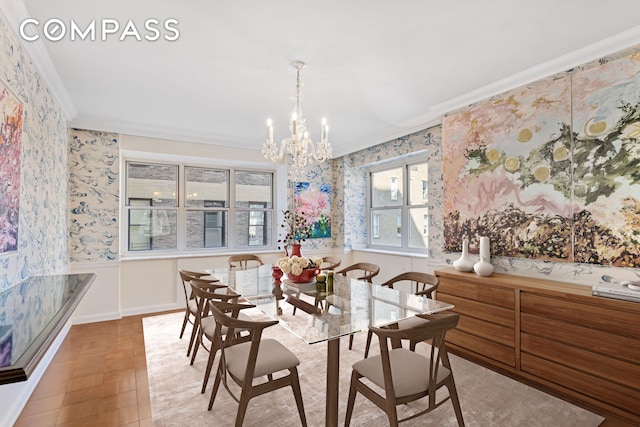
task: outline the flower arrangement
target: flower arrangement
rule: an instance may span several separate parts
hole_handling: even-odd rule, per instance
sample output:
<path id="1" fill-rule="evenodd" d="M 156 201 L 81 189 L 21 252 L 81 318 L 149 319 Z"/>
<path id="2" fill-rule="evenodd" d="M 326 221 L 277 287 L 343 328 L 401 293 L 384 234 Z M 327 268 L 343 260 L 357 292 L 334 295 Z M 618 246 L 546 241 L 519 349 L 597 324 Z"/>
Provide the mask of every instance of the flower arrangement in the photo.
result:
<path id="1" fill-rule="evenodd" d="M 278 259 L 277 262 L 278 267 L 286 274 L 300 275 L 306 269 L 319 269 L 323 261 L 322 257 L 314 257 L 310 259 L 305 257 L 300 257 L 295 255 L 291 257 L 283 257 Z"/>
<path id="2" fill-rule="evenodd" d="M 283 239 L 277 241 L 285 245 L 290 244 L 299 244 L 312 235 L 312 227 L 308 224 L 303 212 L 298 213 L 298 212 L 287 210 L 283 212 L 284 214 L 284 223 L 280 226 L 286 229 L 286 233 Z"/>

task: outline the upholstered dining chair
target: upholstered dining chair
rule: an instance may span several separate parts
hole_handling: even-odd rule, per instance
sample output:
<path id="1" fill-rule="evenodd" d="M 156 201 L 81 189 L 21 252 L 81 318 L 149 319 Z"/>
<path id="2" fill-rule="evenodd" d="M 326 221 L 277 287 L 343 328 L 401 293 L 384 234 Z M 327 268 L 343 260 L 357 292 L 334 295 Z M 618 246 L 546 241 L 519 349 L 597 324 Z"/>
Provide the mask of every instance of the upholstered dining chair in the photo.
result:
<path id="1" fill-rule="evenodd" d="M 221 349 L 216 376 L 208 408 L 211 411 L 221 382 L 232 398 L 239 403 L 235 423 L 236 427 L 242 426 L 250 399 L 269 392 L 285 387 L 290 386 L 293 392 L 302 425 L 307 426 L 297 367 L 300 363 L 298 358 L 294 354 L 278 341 L 273 339 L 262 339 L 262 334 L 265 328 L 278 324 L 278 320 L 266 321 L 248 321 L 230 316 L 222 310 L 222 304 L 210 304 L 212 313 L 216 320 L 215 340 L 219 340 L 218 345 Z M 239 329 L 249 331 L 252 340 L 237 343 L 233 333 Z M 240 397 L 236 396 L 229 387 L 227 378 L 231 378 L 241 389 Z M 254 384 L 254 380 L 265 376 L 267 380 Z M 222 342 L 223 328 L 227 328 L 226 338 Z M 284 376 L 277 373 L 288 371 Z"/>
<path id="2" fill-rule="evenodd" d="M 330 256 L 327 256 L 323 257 L 323 262 L 320 267 L 323 270 L 335 270 L 341 263 L 341 259 L 337 257 Z"/>
<path id="3" fill-rule="evenodd" d="M 197 308 L 197 304 L 194 296 L 191 290 L 190 281 L 193 279 L 199 279 L 211 283 L 218 282 L 218 279 L 212 277 L 204 279 L 202 278 L 209 275 L 209 273 L 203 272 L 196 272 L 182 269 L 178 271 L 182 283 L 186 305 L 184 318 L 180 333 L 180 339 L 182 338 L 188 322 L 194 325 Z M 196 333 L 197 332 L 195 326 L 193 326 L 187 353 L 187 357 L 189 356 L 195 339 Z"/>
<path id="4" fill-rule="evenodd" d="M 362 280 L 372 283 L 372 278 L 379 274 L 380 268 L 377 264 L 361 262 L 360 263 L 356 263 L 349 266 L 336 272 L 336 274 L 341 274 L 344 276 L 354 277 L 355 279 Z M 353 335 L 349 335 L 349 350 L 351 350 L 353 345 Z"/>
<path id="5" fill-rule="evenodd" d="M 239 268 L 246 269 L 250 264 L 254 262 L 258 265 L 264 265 L 264 261 L 258 255 L 250 254 L 239 254 L 235 255 L 231 255 L 228 259 L 228 263 L 230 268 Z"/>
<path id="6" fill-rule="evenodd" d="M 398 426 L 399 422 L 414 418 L 430 412 L 450 400 L 460 427 L 464 427 L 463 417 L 451 367 L 446 349 L 445 340 L 446 332 L 458 324 L 459 314 L 451 312 L 443 312 L 430 315 L 418 315 L 424 322 L 405 328 L 396 324 L 378 328 L 370 325 L 369 329 L 379 338 L 381 354 L 361 360 L 353 364 L 349 394 L 345 418 L 345 427 L 349 426 L 353 412 L 356 395 L 359 392 L 387 414 L 390 426 Z M 423 341 L 430 339 L 432 343 L 428 356 L 392 345 L 395 340 Z M 399 420 L 396 406 L 419 400 L 427 396 L 426 408 L 415 411 Z M 448 395 L 438 400 L 436 394 L 441 387 L 448 388 Z M 380 393 L 372 387 L 371 383 L 383 389 L 384 393 Z"/>
<path id="7" fill-rule="evenodd" d="M 202 347 L 208 351 L 208 358 L 203 381 L 201 393 L 205 393 L 206 388 L 211 372 L 216 354 L 219 348 L 217 342 L 214 338 L 216 325 L 215 319 L 210 312 L 210 304 L 216 304 L 221 303 L 232 304 L 229 309 L 234 317 L 239 317 L 248 320 L 252 319 L 239 311 L 246 308 L 256 307 L 254 305 L 244 300 L 241 301 L 241 296 L 229 288 L 221 288 L 214 285 L 193 280 L 191 284 L 193 293 L 197 302 L 197 312 L 196 316 L 197 334 L 195 345 L 190 364 L 193 365 L 199 348 Z M 235 334 L 239 338 L 242 331 L 236 329 Z M 227 333 L 226 328 L 222 332 L 224 336 Z M 205 342 L 205 337 L 210 345 L 207 346 Z"/>
<path id="8" fill-rule="evenodd" d="M 387 286 L 393 290 L 395 284 L 405 284 L 410 286 L 412 291 L 415 295 L 422 296 L 426 298 L 432 298 L 432 294 L 437 288 L 439 284 L 439 278 L 436 276 L 431 274 L 420 272 L 405 272 L 394 277 L 381 284 L 381 286 Z M 408 326 L 414 323 L 419 323 L 423 321 L 415 316 L 411 318 L 399 321 L 400 325 Z M 372 336 L 372 332 L 368 331 L 364 356 L 366 359 L 369 353 Z M 418 342 L 410 342 L 410 348 L 413 352 Z"/>

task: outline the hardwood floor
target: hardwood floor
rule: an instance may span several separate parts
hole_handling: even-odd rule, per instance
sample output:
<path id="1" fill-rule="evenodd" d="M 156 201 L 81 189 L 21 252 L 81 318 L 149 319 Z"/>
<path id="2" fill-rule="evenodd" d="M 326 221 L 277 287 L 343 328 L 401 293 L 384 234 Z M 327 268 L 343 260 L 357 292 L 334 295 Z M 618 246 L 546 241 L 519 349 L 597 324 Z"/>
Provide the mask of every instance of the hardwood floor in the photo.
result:
<path id="1" fill-rule="evenodd" d="M 15 425 L 17 427 L 47 427 L 52 426 L 75 427 L 107 426 L 152 427 L 151 413 L 142 322 L 143 316 L 131 316 L 119 320 L 73 326 L 31 397 Z M 630 424 L 609 418 L 602 423 L 600 427 L 634 427 Z"/>
<path id="2" fill-rule="evenodd" d="M 142 316 L 131 316 L 119 320 L 73 326 L 24 409 L 15 426 L 20 427 L 32 426 L 45 427 L 52 426 L 77 427 L 104 426 L 152 426 L 142 321 Z"/>

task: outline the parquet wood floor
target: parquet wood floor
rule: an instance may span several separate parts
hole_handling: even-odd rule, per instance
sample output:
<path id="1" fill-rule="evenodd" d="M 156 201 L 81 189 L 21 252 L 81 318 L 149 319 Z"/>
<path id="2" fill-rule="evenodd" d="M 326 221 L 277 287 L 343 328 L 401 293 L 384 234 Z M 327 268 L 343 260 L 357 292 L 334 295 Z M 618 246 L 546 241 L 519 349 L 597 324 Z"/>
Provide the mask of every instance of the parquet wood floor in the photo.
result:
<path id="1" fill-rule="evenodd" d="M 78 325 L 72 327 L 59 350 L 46 371 L 16 423 L 15 427 L 47 427 L 51 426 L 72 427 L 111 426 L 148 427 L 152 426 L 142 321 L 142 316 L 130 316 L 120 320 Z"/>
<path id="2" fill-rule="evenodd" d="M 118 320 L 73 326 L 31 397 L 14 427 L 88 427 L 97 426 L 152 427 L 152 422 L 142 322 L 143 316 L 131 316 Z M 629 424 L 610 418 L 602 423 L 600 427 L 633 427 Z"/>

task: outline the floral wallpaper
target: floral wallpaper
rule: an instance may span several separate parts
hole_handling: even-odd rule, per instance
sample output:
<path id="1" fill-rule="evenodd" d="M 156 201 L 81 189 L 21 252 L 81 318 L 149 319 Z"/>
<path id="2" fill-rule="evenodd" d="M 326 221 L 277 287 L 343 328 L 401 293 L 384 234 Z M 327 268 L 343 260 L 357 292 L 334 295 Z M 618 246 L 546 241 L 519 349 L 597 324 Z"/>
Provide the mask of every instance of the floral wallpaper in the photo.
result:
<path id="1" fill-rule="evenodd" d="M 67 229 L 67 129 L 66 118 L 34 66 L 25 53 L 20 42 L 5 20 L 4 16 L 0 15 L 0 79 L 17 95 L 24 107 L 22 143 L 19 233 L 17 251 L 0 257 L 0 291 L 7 289 L 28 276 L 54 273 L 66 270 L 68 262 Z"/>
<path id="2" fill-rule="evenodd" d="M 342 233 L 335 233 L 343 236 L 342 245 L 345 249 L 364 247 L 367 243 L 366 207 L 363 201 L 367 199 L 367 166 L 401 156 L 406 156 L 426 153 L 429 165 L 428 175 L 429 201 L 429 257 L 440 257 L 442 245 L 442 172 L 441 137 L 440 126 L 421 131 L 336 159 L 336 169 L 338 194 L 336 200 L 337 213 L 334 210 L 334 221 L 338 222 L 342 219 L 341 229 Z"/>
<path id="3" fill-rule="evenodd" d="M 75 262 L 113 261 L 118 259 L 119 245 L 119 162 L 118 135 L 111 133 L 71 129 L 69 139 L 69 237 L 70 261 Z"/>

